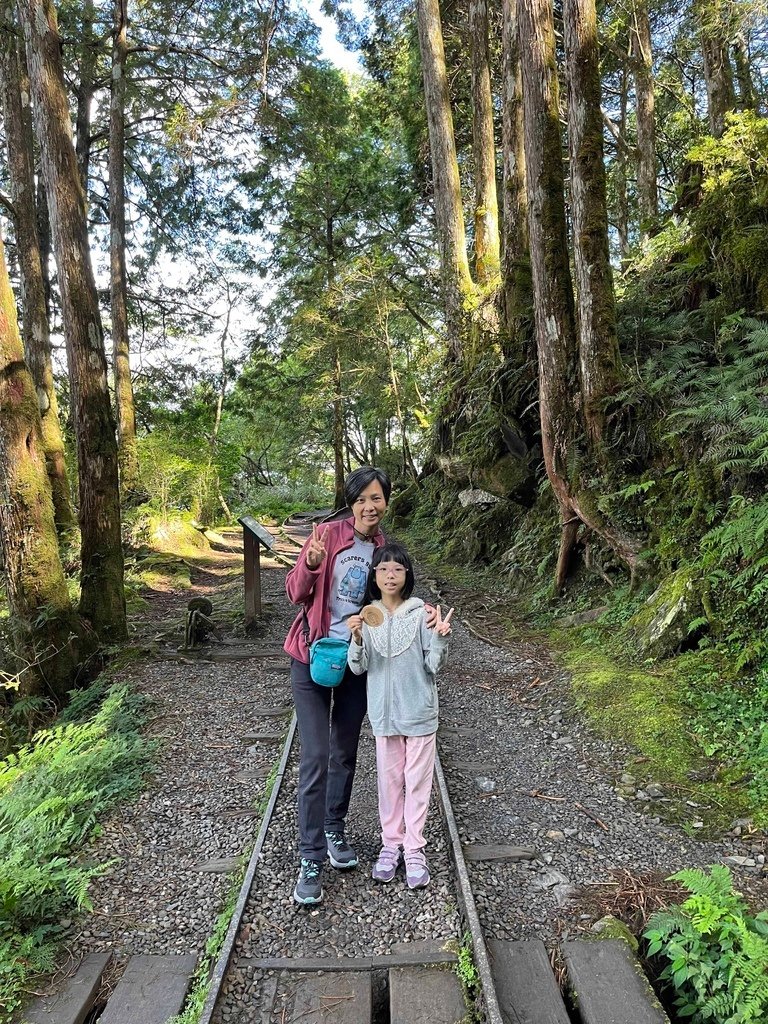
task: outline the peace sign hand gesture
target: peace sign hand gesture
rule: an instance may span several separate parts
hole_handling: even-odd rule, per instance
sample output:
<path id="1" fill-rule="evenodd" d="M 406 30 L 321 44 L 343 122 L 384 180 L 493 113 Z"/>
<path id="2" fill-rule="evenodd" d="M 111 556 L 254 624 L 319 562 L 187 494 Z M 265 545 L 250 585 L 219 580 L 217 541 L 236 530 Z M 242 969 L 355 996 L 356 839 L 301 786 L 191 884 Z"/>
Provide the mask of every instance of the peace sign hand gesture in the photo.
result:
<path id="1" fill-rule="evenodd" d="M 448 636 L 451 632 L 450 620 L 454 611 L 453 607 L 448 611 L 444 619 L 442 618 L 441 607 L 438 603 L 436 610 L 435 632 L 441 636 Z"/>
<path id="2" fill-rule="evenodd" d="M 327 554 L 327 550 L 324 542 L 329 529 L 328 525 L 322 533 L 318 533 L 317 525 L 313 523 L 313 532 L 307 546 L 305 558 L 307 566 L 311 569 L 317 569 L 322 563 Z"/>

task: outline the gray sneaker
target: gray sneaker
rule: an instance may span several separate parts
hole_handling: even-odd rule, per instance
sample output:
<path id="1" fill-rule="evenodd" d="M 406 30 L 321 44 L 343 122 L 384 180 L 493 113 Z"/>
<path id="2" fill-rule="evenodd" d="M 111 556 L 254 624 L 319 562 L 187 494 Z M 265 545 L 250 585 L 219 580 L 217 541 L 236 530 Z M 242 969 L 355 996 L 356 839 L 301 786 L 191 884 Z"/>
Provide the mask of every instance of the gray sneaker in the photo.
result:
<path id="1" fill-rule="evenodd" d="M 296 902 L 303 905 L 319 903 L 322 898 L 321 875 L 322 866 L 321 862 L 302 858 L 299 876 L 294 890 L 293 897 Z"/>
<path id="2" fill-rule="evenodd" d="M 346 841 L 343 831 L 325 831 L 329 859 L 332 866 L 339 870 L 348 870 L 358 865 L 358 858 L 356 852 Z"/>
<path id="3" fill-rule="evenodd" d="M 409 889 L 414 889 L 428 886 L 430 881 L 430 876 L 426 859 L 424 855 L 421 851 L 410 852 L 405 854 L 406 878 L 407 885 Z"/>

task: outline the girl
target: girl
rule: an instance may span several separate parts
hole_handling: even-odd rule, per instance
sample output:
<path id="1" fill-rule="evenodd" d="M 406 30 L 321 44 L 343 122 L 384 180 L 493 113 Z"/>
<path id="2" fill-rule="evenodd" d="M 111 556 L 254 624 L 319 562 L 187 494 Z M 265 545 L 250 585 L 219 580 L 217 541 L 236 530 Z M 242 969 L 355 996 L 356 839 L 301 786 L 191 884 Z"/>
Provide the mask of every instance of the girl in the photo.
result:
<path id="1" fill-rule="evenodd" d="M 347 620 L 352 636 L 348 657 L 349 668 L 357 675 L 367 672 L 368 714 L 376 741 L 379 808 L 383 844 L 371 874 L 376 882 L 390 882 L 394 878 L 403 847 L 408 888 L 426 887 L 430 879 L 424 848 L 423 832 L 431 792 L 438 721 L 438 704 L 435 676 L 447 659 L 447 640 L 453 608 L 443 620 L 438 606 L 433 631 L 426 626 L 424 602 L 411 596 L 414 585 L 413 567 L 405 548 L 389 541 L 374 552 L 365 599 L 379 612 L 364 616 L 381 624 L 369 625 L 358 613 Z"/>

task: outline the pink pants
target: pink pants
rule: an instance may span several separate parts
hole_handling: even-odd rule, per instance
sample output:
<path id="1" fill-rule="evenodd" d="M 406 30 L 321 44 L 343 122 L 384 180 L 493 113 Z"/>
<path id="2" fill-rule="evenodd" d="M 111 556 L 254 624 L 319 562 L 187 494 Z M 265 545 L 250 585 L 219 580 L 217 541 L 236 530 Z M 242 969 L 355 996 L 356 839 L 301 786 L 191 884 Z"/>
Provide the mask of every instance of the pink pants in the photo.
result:
<path id="1" fill-rule="evenodd" d="M 398 736 L 376 737 L 377 773 L 379 812 L 382 829 L 382 845 L 394 849 L 402 846 L 405 853 L 411 853 L 422 849 L 425 845 L 423 834 L 431 793 L 436 747 L 436 733 L 426 736 L 410 737 Z"/>

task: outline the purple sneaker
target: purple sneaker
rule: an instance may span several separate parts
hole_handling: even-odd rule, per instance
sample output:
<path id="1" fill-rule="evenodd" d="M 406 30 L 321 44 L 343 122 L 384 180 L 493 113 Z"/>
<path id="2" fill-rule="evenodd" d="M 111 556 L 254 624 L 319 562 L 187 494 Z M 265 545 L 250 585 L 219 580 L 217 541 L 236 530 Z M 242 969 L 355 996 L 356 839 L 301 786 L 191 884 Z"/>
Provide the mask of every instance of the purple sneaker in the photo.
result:
<path id="1" fill-rule="evenodd" d="M 372 869 L 372 877 L 374 881 L 385 883 L 391 882 L 394 879 L 401 855 L 399 849 L 392 849 L 383 846 Z"/>
<path id="2" fill-rule="evenodd" d="M 411 889 L 426 887 L 430 881 L 430 876 L 426 859 L 424 855 L 421 851 L 417 851 L 410 853 L 406 853 L 405 857 L 406 875 L 407 886 Z"/>

